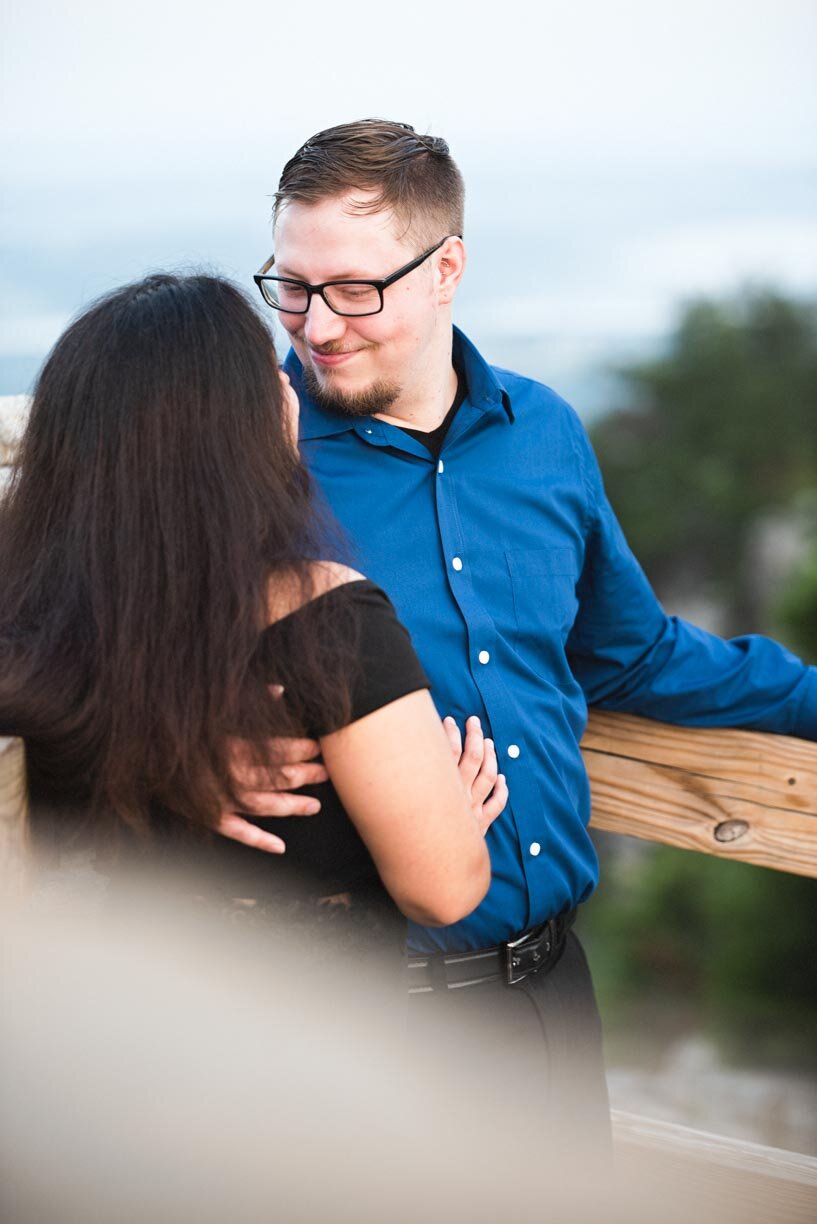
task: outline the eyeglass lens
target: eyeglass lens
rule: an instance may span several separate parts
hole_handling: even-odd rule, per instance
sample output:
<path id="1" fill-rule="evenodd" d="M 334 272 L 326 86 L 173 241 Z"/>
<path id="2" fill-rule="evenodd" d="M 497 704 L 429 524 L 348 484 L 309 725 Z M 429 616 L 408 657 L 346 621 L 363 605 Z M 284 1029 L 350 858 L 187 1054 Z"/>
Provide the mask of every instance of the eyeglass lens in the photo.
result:
<path id="1" fill-rule="evenodd" d="M 380 297 L 378 289 L 365 283 L 329 284 L 323 290 L 324 298 L 332 309 L 344 315 L 361 315 L 380 311 Z M 270 304 L 285 312 L 304 313 L 308 309 L 309 293 L 303 286 L 296 282 L 266 280 L 262 282 L 265 295 Z"/>

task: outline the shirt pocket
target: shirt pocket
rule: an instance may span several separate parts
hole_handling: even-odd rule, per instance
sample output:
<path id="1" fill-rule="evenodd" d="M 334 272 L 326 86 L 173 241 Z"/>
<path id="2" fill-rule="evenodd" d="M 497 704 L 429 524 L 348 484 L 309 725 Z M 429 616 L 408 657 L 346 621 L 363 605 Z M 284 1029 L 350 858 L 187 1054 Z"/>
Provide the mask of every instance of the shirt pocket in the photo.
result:
<path id="1" fill-rule="evenodd" d="M 577 565 L 573 550 L 566 547 L 505 550 L 505 557 L 511 583 L 518 648 L 541 652 L 557 637 L 562 644 L 571 630 L 578 608 L 576 586 L 578 575 Z"/>

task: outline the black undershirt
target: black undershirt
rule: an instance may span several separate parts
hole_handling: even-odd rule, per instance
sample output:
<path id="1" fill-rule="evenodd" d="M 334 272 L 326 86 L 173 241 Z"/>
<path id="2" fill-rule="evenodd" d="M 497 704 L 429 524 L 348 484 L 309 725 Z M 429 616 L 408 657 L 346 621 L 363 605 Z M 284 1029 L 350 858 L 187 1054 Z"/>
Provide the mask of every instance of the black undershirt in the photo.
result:
<path id="1" fill-rule="evenodd" d="M 455 397 L 449 410 L 440 425 L 431 431 L 424 431 L 403 426 L 398 426 L 405 432 L 416 439 L 429 449 L 434 458 L 439 458 L 445 437 L 459 409 L 467 396 L 467 386 L 463 371 L 455 363 L 455 369 L 457 376 L 457 388 Z"/>

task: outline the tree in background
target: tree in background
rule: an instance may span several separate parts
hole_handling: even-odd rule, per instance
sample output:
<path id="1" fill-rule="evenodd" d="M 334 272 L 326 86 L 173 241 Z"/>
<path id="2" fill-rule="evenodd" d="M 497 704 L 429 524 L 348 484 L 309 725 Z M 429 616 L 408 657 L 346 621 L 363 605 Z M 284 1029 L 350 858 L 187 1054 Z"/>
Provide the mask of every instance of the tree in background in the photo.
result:
<path id="1" fill-rule="evenodd" d="M 817 545 L 807 560 L 793 575 L 777 607 L 777 617 L 788 642 L 804 658 L 813 663 L 817 663 Z"/>
<path id="2" fill-rule="evenodd" d="M 750 533 L 764 513 L 793 512 L 798 497 L 814 496 L 817 485 L 817 304 L 795 301 L 768 290 L 751 290 L 726 301 L 698 300 L 686 307 L 664 356 L 618 370 L 629 407 L 606 414 L 592 432 L 610 497 L 634 550 L 658 591 L 705 589 L 721 603 L 726 632 L 773 631 L 779 626 L 760 623 L 750 568 Z M 787 614 L 799 624 L 811 615 L 801 602 L 810 598 L 817 617 L 817 583 L 807 578 Z"/>

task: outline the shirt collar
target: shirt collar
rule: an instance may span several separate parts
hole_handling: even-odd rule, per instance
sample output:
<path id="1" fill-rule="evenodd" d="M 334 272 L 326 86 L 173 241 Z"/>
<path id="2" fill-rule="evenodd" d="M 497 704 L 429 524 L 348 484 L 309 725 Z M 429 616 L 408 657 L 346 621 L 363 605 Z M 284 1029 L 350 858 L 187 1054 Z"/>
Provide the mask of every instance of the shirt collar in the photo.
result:
<path id="1" fill-rule="evenodd" d="M 494 369 L 487 364 L 477 349 L 461 330 L 455 326 L 453 339 L 454 351 L 464 372 L 468 390 L 468 401 L 475 407 L 486 412 L 497 406 L 501 406 L 512 423 L 514 418 L 509 395 Z M 319 406 L 309 396 L 303 385 L 303 366 L 291 348 L 283 365 L 294 385 L 300 401 L 300 437 L 304 439 L 330 436 L 359 427 L 360 419 L 346 416 Z"/>
<path id="2" fill-rule="evenodd" d="M 501 406 L 507 414 L 509 421 L 513 422 L 514 418 L 509 394 L 498 376 L 498 372 L 486 362 L 476 347 L 456 325 L 453 329 L 454 335 L 454 351 L 464 372 L 468 389 L 468 400 L 475 407 L 486 410 L 496 406 Z"/>

